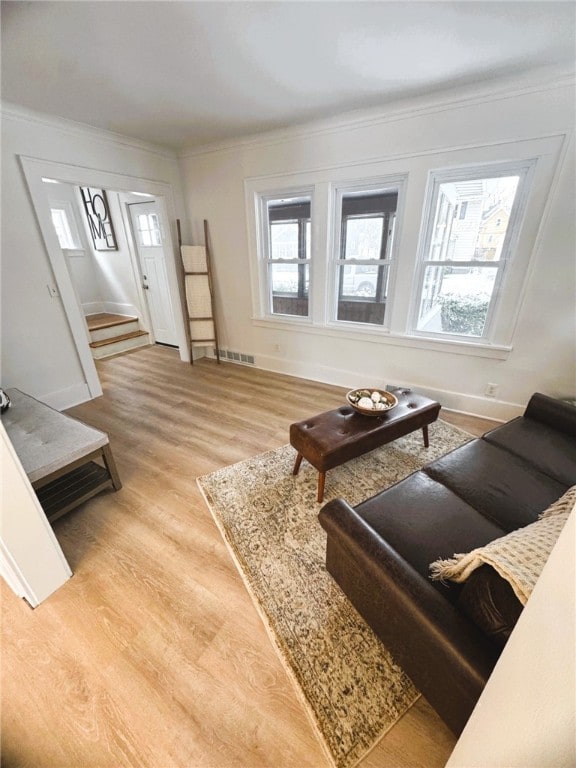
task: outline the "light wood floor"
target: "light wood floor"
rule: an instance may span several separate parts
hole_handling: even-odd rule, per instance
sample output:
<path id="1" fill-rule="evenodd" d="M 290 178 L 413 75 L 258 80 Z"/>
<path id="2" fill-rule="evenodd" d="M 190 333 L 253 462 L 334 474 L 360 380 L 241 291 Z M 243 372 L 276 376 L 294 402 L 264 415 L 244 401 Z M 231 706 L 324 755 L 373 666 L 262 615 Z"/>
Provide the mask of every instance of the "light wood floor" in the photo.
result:
<path id="1" fill-rule="evenodd" d="M 98 363 L 105 396 L 70 410 L 73 415 L 108 432 L 124 488 L 118 493 L 104 493 L 53 524 L 75 576 L 36 611 L 2 585 L 2 766 L 6 768 L 119 768 L 241 768 L 328 768 L 329 764 L 194 482 L 197 476 L 286 443 L 289 423 L 342 403 L 344 389 L 203 359 L 192 367 L 179 361 L 175 350 L 153 347 Z M 434 768 L 443 766 L 456 741 L 422 698 L 361 763 L 362 768 Z M 443 417 L 478 435 L 493 424 L 489 422 L 442 413 Z"/>

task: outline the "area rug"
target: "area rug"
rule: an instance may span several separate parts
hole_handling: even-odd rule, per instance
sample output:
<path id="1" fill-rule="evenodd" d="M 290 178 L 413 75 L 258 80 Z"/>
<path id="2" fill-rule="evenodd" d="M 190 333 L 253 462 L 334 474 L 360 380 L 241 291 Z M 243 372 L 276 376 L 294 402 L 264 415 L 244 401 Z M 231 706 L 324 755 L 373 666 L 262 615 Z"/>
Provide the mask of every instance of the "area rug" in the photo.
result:
<path id="1" fill-rule="evenodd" d="M 424 449 L 421 430 L 328 472 L 323 504 L 316 503 L 318 473 L 304 460 L 298 476 L 291 475 L 296 451 L 288 445 L 196 479 L 199 486 L 255 604 L 309 714 L 331 763 L 339 768 L 353 768 L 418 698 L 418 692 L 325 570 L 326 536 L 316 517 L 319 510 L 326 501 L 340 496 L 354 505 L 398 481 L 430 461 L 469 440 L 472 436 L 440 420 L 429 426 L 430 448 Z"/>

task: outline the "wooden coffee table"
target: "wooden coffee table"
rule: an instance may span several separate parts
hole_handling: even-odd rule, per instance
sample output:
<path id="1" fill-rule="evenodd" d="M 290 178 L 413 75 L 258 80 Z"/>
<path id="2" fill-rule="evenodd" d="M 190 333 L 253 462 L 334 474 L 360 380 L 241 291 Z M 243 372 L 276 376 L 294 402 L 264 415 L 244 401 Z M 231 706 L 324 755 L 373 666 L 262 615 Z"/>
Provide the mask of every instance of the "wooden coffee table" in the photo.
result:
<path id="1" fill-rule="evenodd" d="M 355 458 L 417 430 L 422 429 L 425 448 L 429 446 L 428 426 L 437 419 L 441 407 L 439 403 L 417 394 L 408 388 L 391 390 L 398 400 L 396 407 L 378 416 L 361 415 L 350 406 L 342 406 L 290 425 L 290 443 L 297 451 L 293 474 L 297 476 L 303 457 L 319 471 L 317 502 L 323 501 L 326 472 Z"/>

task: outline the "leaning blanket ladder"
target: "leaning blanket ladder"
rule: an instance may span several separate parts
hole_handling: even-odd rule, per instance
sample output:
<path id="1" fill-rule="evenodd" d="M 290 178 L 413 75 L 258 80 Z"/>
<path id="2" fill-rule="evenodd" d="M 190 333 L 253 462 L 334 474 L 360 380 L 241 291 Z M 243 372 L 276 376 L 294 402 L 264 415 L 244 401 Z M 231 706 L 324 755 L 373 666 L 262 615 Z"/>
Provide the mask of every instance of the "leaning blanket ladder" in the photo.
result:
<path id="1" fill-rule="evenodd" d="M 216 356 L 217 362 L 220 363 L 219 349 L 214 302 L 214 295 L 208 232 L 208 222 L 204 219 L 204 246 L 192 246 L 182 245 L 180 223 L 177 219 L 178 237 L 181 256 L 188 320 L 187 334 L 189 343 L 191 364 L 193 364 L 193 347 L 213 344 Z"/>

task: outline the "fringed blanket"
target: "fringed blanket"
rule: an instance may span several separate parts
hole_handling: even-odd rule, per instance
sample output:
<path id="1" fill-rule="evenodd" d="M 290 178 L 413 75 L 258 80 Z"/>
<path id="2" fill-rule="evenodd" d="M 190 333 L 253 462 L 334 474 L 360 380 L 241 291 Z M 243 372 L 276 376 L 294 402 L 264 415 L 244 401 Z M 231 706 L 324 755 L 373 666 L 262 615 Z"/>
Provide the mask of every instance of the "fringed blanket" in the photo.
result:
<path id="1" fill-rule="evenodd" d="M 490 565 L 505 579 L 510 583 L 518 599 L 525 605 L 544 566 L 571 512 L 576 504 L 576 486 L 573 486 L 557 501 L 541 514 L 536 522 L 510 533 L 466 554 L 456 554 L 452 559 L 438 560 L 430 565 L 431 577 L 436 580 L 451 580 L 457 582 L 464 582 L 474 570 L 484 564 Z"/>

